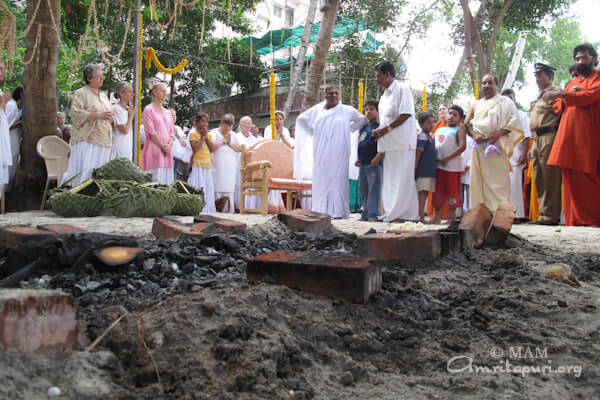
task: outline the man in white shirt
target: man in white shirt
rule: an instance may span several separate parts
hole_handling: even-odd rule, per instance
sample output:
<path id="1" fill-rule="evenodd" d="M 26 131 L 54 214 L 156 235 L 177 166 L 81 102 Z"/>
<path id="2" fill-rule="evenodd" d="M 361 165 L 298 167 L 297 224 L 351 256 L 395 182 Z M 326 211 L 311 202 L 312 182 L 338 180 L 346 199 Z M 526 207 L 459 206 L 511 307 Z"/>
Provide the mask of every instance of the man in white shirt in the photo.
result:
<path id="1" fill-rule="evenodd" d="M 385 152 L 385 164 L 383 169 L 382 192 L 382 200 L 384 212 L 383 222 L 391 222 L 397 220 L 411 220 L 415 221 L 419 219 L 418 206 L 418 197 L 414 175 L 417 137 L 416 122 L 414 114 L 414 101 L 413 96 L 409 88 L 395 80 L 395 69 L 391 62 L 385 61 L 375 67 L 378 84 L 385 89 L 379 101 L 379 111 L 380 127 L 371 132 L 378 141 L 377 152 Z"/>
<path id="2" fill-rule="evenodd" d="M 228 113 L 222 116 L 220 127 L 214 129 L 210 132 L 216 147 L 215 151 L 212 153 L 214 170 L 213 177 L 214 175 L 215 200 L 224 197 L 228 198 L 228 212 L 234 213 L 234 201 L 235 183 L 237 175 L 236 170 L 239 170 L 237 163 L 237 154 L 242 150 L 238 143 L 236 135 L 232 134 L 232 128 L 236 119 L 232 114 Z"/>

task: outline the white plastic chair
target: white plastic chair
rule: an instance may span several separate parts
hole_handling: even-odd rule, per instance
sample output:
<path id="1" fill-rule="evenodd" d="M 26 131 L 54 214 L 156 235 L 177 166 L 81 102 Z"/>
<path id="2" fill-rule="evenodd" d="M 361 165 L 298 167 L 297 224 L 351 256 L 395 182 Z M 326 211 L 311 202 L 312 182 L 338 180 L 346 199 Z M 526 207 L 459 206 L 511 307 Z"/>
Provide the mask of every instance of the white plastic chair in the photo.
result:
<path id="1" fill-rule="evenodd" d="M 64 141 L 56 135 L 49 135 L 41 138 L 37 143 L 36 149 L 39 156 L 44 159 L 47 173 L 47 178 L 42 198 L 40 210 L 44 209 L 47 194 L 50 181 L 56 180 L 57 186 L 68 167 L 68 160 L 71 147 Z"/>

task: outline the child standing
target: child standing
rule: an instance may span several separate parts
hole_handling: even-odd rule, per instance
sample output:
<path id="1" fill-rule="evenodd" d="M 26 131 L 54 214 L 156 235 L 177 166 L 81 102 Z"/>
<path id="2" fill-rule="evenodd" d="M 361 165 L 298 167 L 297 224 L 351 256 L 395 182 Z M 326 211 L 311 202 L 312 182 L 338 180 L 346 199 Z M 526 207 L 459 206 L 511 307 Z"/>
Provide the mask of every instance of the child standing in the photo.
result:
<path id="1" fill-rule="evenodd" d="M 436 150 L 435 145 L 430 133 L 434 124 L 434 118 L 431 113 L 425 112 L 418 115 L 418 121 L 422 130 L 417 139 L 417 143 L 415 163 L 415 170 L 416 184 L 418 193 L 419 211 L 420 222 L 425 223 L 424 212 L 426 200 L 430 192 L 435 192 L 436 160 Z"/>
<path id="2" fill-rule="evenodd" d="M 377 153 L 377 143 L 371 132 L 379 127 L 378 118 L 378 102 L 374 100 L 368 100 L 365 104 L 365 114 L 368 120 L 368 124 L 362 127 L 359 132 L 358 147 L 358 159 L 355 164 L 359 167 L 359 184 L 360 200 L 363 207 L 361 220 L 377 221 L 377 217 L 379 213 L 381 195 L 382 159 L 385 153 L 381 152 Z"/>
<path id="3" fill-rule="evenodd" d="M 449 206 L 449 221 L 454 220 L 456 215 L 456 209 L 462 207 L 461 179 L 461 175 L 464 170 L 463 161 L 461 156 L 466 147 L 466 130 L 462 123 L 464 119 L 464 112 L 462 108 L 456 105 L 451 105 L 449 109 L 448 126 L 440 129 L 435 132 L 435 145 L 439 162 L 436 174 L 436 184 L 435 191 L 433 195 L 433 204 L 435 211 L 434 223 L 440 223 L 440 215 L 441 207 L 447 202 Z"/>
<path id="4" fill-rule="evenodd" d="M 216 212 L 215 201 L 215 194 L 213 178 L 213 168 L 210 153 L 215 151 L 215 146 L 212 140 L 212 135 L 207 131 L 208 119 L 207 113 L 200 113 L 195 118 L 195 128 L 189 134 L 189 139 L 193 152 L 191 163 L 191 173 L 189 174 L 188 183 L 197 188 L 203 188 L 205 201 L 205 205 L 202 212 Z"/>

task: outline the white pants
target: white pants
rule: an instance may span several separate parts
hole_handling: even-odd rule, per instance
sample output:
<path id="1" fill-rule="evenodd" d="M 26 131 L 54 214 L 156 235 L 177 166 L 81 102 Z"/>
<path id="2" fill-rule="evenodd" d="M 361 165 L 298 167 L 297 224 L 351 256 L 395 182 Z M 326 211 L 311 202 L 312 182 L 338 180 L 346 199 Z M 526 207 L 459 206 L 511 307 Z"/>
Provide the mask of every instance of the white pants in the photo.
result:
<path id="1" fill-rule="evenodd" d="M 511 196 L 511 201 L 516 207 L 516 211 L 515 218 L 524 218 L 525 216 L 524 212 L 523 183 L 522 181 L 524 164 L 518 166 L 512 165 L 512 172 L 510 172 Z"/>
<path id="2" fill-rule="evenodd" d="M 391 222 L 397 219 L 414 220 L 419 220 L 418 205 L 418 197 L 414 175 L 415 155 L 416 153 L 414 149 L 405 149 L 407 150 L 385 151 L 385 155 L 383 167 L 382 192 L 382 200 L 384 212 L 383 219 L 384 222 Z"/>
<path id="3" fill-rule="evenodd" d="M 216 200 L 222 197 L 227 197 L 229 200 L 228 211 L 226 212 L 230 213 L 234 213 L 235 209 L 234 200 L 234 193 L 232 192 L 216 192 L 215 195 L 215 200 Z"/>

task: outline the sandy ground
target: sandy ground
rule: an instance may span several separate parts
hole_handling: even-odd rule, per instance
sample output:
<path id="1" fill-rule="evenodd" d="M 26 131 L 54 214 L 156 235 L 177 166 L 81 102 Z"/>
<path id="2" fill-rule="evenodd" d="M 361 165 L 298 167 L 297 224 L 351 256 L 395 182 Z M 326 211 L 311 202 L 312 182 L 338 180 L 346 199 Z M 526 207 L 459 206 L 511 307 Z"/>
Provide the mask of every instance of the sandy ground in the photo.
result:
<path id="1" fill-rule="evenodd" d="M 12 213 L 0 215 L 0 224 L 27 224 L 34 225 L 58 223 L 63 223 L 75 225 L 90 231 L 105 233 L 128 235 L 142 238 L 153 239 L 151 232 L 153 218 L 118 218 L 109 216 L 105 217 L 81 218 L 63 218 L 50 211 L 28 211 L 30 212 Z M 511 232 L 533 243 L 549 246 L 556 246 L 566 251 L 584 252 L 591 251 L 597 251 L 600 240 L 600 229 L 583 227 L 546 226 L 523 224 L 514 225 Z M 384 232 L 397 226 L 397 224 L 359 221 L 359 214 L 352 214 L 350 219 L 344 220 L 332 220 L 333 225 L 342 231 L 355 233 L 361 235 L 374 228 L 377 232 Z M 251 214 L 230 214 L 216 213 L 212 215 L 245 222 L 249 226 L 263 223 L 274 217 Z M 193 223 L 193 217 L 187 217 L 173 216 L 182 223 Z M 428 225 L 427 228 L 436 229 L 444 227 L 443 225 Z"/>
<path id="2" fill-rule="evenodd" d="M 144 258 L 128 265 L 126 271 L 100 272 L 89 263 L 67 271 L 44 270 L 19 286 L 62 290 L 73 295 L 79 308 L 82 348 L 103 333 L 111 323 L 126 312 L 132 312 L 106 336 L 94 351 L 32 355 L 0 351 L 0 399 L 44 399 L 49 388 L 57 386 L 62 392 L 58 399 L 96 400 L 221 399 L 242 400 L 419 399 L 526 400 L 600 399 L 600 253 L 596 247 L 600 240 L 600 229 L 514 225 L 512 232 L 527 240 L 513 247 L 500 249 L 473 249 L 431 261 L 397 263 L 383 268 L 382 290 L 365 305 L 352 304 L 270 284 L 248 282 L 245 277 L 246 261 L 259 254 L 279 249 L 334 253 L 340 249 L 357 249 L 353 235 L 329 234 L 314 236 L 290 232 L 270 216 L 217 214 L 248 223 L 248 232 L 170 242 L 152 241 L 152 219 L 103 217 L 70 219 L 56 217 L 52 212 L 35 212 L 0 215 L 0 224 L 29 224 L 68 223 L 91 231 L 137 236 L 145 247 Z M 396 226 L 392 224 L 360 222 L 356 214 L 350 219 L 332 221 L 339 230 L 361 234 L 373 229 L 381 233 Z M 553 263 L 569 264 L 582 285 L 576 287 L 548 278 L 540 270 Z M 192 217 L 175 217 L 183 223 L 192 222 Z M 152 353 L 156 369 L 148 355 Z"/>

